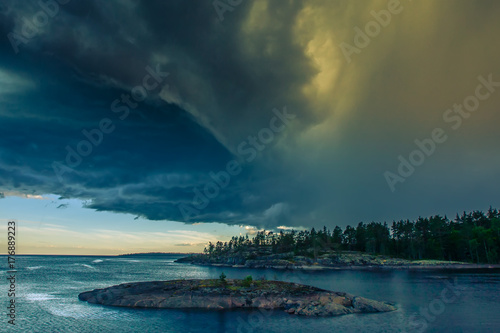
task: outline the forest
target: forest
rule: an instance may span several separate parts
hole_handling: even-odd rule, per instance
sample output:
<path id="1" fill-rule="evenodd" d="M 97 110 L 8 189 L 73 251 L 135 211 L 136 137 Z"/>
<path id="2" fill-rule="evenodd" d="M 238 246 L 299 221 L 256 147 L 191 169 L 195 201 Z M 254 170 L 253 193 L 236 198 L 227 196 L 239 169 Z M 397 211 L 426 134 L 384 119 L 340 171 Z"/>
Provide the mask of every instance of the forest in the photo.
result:
<path id="1" fill-rule="evenodd" d="M 214 244 L 210 242 L 204 250 L 205 255 L 210 256 L 229 255 L 243 251 L 252 250 L 263 250 L 275 254 L 293 252 L 294 255 L 301 255 L 313 257 L 332 251 L 357 251 L 384 255 L 413 260 L 431 259 L 480 263 L 499 263 L 500 239 L 500 212 L 490 207 L 487 212 L 475 211 L 456 216 L 453 220 L 437 215 L 426 218 L 420 217 L 414 221 L 408 220 L 393 221 L 390 226 L 385 222 L 359 223 L 356 227 L 347 226 L 343 229 L 337 225 L 332 231 L 325 227 L 319 230 L 313 228 L 309 230 L 281 230 L 277 232 L 263 230 L 259 231 L 251 238 L 244 236 L 234 237 L 228 242 L 219 241 Z"/>

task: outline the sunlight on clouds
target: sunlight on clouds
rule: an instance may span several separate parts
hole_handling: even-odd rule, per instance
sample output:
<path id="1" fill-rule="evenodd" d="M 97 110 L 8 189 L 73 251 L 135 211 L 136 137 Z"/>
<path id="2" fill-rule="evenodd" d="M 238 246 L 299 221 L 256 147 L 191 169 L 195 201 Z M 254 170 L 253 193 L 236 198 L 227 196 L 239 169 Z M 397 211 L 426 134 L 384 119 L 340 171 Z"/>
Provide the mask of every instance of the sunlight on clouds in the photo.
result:
<path id="1" fill-rule="evenodd" d="M 44 200 L 52 200 L 54 199 L 53 197 L 55 196 L 49 197 L 51 196 L 39 195 L 25 194 L 20 192 L 12 191 L 7 191 L 3 192 L 4 197 L 9 197 L 13 196 L 23 198 L 29 199 Z"/>
<path id="2" fill-rule="evenodd" d="M 322 120 L 311 126 L 300 134 L 301 151 L 312 152 L 311 158 L 320 157 L 327 148 L 331 153 L 345 145 L 346 141 L 352 135 L 347 124 L 359 124 L 364 116 L 377 112 L 376 120 L 382 123 L 388 119 L 404 117 L 405 121 L 398 124 L 409 129 L 424 126 L 432 126 L 439 122 L 443 110 L 470 93 L 476 76 L 497 69 L 494 49 L 498 49 L 497 44 L 491 43 L 491 52 L 478 52 L 480 45 L 487 45 L 490 36 L 486 31 L 492 31 L 497 25 L 494 20 L 485 20 L 483 26 L 474 25 L 466 13 L 467 9 L 477 9 L 473 3 L 462 2 L 452 9 L 445 3 L 432 1 L 400 2 L 401 13 L 391 16 L 389 25 L 380 27 L 380 32 L 371 38 L 369 44 L 361 49 L 359 54 L 352 54 L 352 62 L 347 61 L 340 48 L 342 41 L 354 46 L 355 28 L 365 29 L 367 23 L 375 20 L 372 13 L 388 9 L 389 0 L 375 0 L 360 2 L 311 1 L 304 7 L 297 18 L 294 33 L 297 41 L 314 64 L 317 72 L 312 79 L 304 84 L 303 93 L 316 112 L 324 116 Z M 371 126 L 378 127 L 382 125 L 375 122 Z M 429 81 L 429 75 L 433 75 L 433 80 Z M 482 61 L 470 61 L 475 58 Z M 326 142 L 328 147 L 322 147 Z"/>
<path id="3" fill-rule="evenodd" d="M 293 230 L 300 231 L 305 230 L 309 230 L 309 228 L 299 227 L 292 226 L 294 227 L 287 226 L 281 225 L 283 226 L 278 226 L 277 229 L 282 230 L 289 231 Z"/>
<path id="4" fill-rule="evenodd" d="M 307 56 L 312 59 L 318 72 L 311 82 L 304 87 L 304 92 L 309 99 L 324 98 L 327 92 L 330 97 L 335 89 L 335 82 L 342 64 L 344 60 L 338 49 L 338 42 L 334 33 L 331 27 L 331 19 L 329 13 L 325 13 L 325 9 L 311 6 L 307 6 L 300 13 L 296 23 L 295 32 L 298 41 L 304 49 Z"/>
<path id="5" fill-rule="evenodd" d="M 245 41 L 243 45 L 246 55 L 252 57 L 259 58 L 263 56 L 269 58 L 275 56 L 280 46 L 280 39 L 283 37 L 279 35 L 284 24 L 273 14 L 280 14 L 279 11 L 272 10 L 269 0 L 258 0 L 253 2 L 249 13 L 242 25 L 242 31 Z"/>
<path id="6" fill-rule="evenodd" d="M 354 26 L 355 22 L 351 19 L 354 5 L 352 2 L 341 7 L 337 3 L 323 1 L 321 7 L 314 3 L 305 6 L 298 15 L 294 29 L 295 40 L 303 48 L 304 52 L 311 60 L 314 65 L 316 72 L 310 81 L 304 83 L 302 90 L 304 97 L 311 104 L 311 111 L 323 119 L 302 132 L 302 144 L 312 144 L 324 140 L 325 136 L 340 136 L 339 129 L 352 112 L 358 98 L 357 72 L 351 71 L 356 68 L 349 68 L 349 76 L 344 75 L 348 66 L 339 46 L 351 33 L 346 27 Z"/>
<path id="7" fill-rule="evenodd" d="M 263 52 L 268 55 L 271 53 L 272 43 L 267 42 L 264 50 L 260 49 L 261 44 L 257 45 L 258 39 L 254 37 L 260 36 L 263 33 L 269 33 L 269 24 L 271 23 L 280 24 L 277 22 L 272 22 L 268 10 L 268 0 L 258 0 L 253 3 L 251 9 L 245 21 L 242 26 L 242 30 L 246 37 L 245 50 L 249 55 L 257 55 Z"/>
<path id="8" fill-rule="evenodd" d="M 46 200 L 50 200 L 50 198 L 41 196 L 42 195 L 28 195 L 30 194 L 26 195 L 26 198 L 31 199 Z"/>

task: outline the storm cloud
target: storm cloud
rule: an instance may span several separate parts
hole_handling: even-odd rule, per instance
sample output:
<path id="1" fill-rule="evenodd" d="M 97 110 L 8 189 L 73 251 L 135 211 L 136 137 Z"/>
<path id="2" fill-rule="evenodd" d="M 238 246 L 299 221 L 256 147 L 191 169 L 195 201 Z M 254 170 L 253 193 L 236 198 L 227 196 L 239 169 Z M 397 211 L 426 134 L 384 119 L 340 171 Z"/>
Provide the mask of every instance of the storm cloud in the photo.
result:
<path id="1" fill-rule="evenodd" d="M 343 225 L 372 220 L 389 220 L 499 206 L 500 164 L 498 120 L 500 99 L 500 46 L 498 42 L 500 5 L 493 1 L 335 1 L 243 1 L 220 16 L 212 2 L 162 1 L 4 1 L 0 13 L 0 193 L 49 194 L 86 200 L 89 209 L 127 213 L 155 220 L 244 224 L 260 227 Z M 414 141 L 427 142 L 435 128 L 441 128 L 448 139 L 433 148 L 407 177 L 399 173 L 401 157 L 411 162 L 410 154 L 420 147 Z M 474 111 L 453 112 L 454 104 L 464 104 L 481 83 L 484 97 Z M 448 109 L 461 119 L 460 126 L 444 116 Z M 401 178 L 390 186 L 385 175 L 388 171 Z"/>

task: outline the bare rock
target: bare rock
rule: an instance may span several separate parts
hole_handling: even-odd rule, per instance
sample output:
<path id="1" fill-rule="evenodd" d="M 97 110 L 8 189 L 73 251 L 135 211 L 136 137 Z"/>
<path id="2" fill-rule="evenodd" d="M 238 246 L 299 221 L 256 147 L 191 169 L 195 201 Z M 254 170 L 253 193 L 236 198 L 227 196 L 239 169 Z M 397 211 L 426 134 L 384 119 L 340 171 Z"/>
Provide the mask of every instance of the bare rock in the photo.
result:
<path id="1" fill-rule="evenodd" d="M 261 281 L 255 282 L 250 287 L 241 280 L 227 280 L 224 284 L 219 280 L 173 280 L 171 281 L 161 281 L 129 283 L 81 293 L 78 299 L 91 303 L 114 306 L 146 308 L 191 308 L 220 310 L 235 308 L 250 308 L 283 309 L 288 313 L 306 316 L 334 316 L 352 313 L 367 312 L 383 312 L 397 310 L 392 304 L 354 296 L 346 293 L 334 292 L 304 285 L 277 281 Z"/>

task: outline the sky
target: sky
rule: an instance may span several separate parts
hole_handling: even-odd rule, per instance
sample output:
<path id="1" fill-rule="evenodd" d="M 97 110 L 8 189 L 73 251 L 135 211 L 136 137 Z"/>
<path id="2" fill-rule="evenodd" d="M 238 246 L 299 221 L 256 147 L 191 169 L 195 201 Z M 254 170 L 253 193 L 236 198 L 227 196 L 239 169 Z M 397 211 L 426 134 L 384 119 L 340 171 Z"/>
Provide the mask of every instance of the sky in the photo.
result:
<path id="1" fill-rule="evenodd" d="M 498 41 L 500 4 L 493 0 L 476 1 L 390 0 L 342 1 L 337 0 L 269 1 L 83 1 L 54 0 L 26 1 L 3 0 L 0 5 L 0 221 L 17 220 L 23 253 L 109 254 L 157 251 L 187 252 L 201 251 L 206 243 L 261 229 L 327 227 L 355 225 L 359 222 L 400 220 L 440 214 L 453 218 L 457 212 L 500 208 L 499 167 L 500 45 Z"/>

